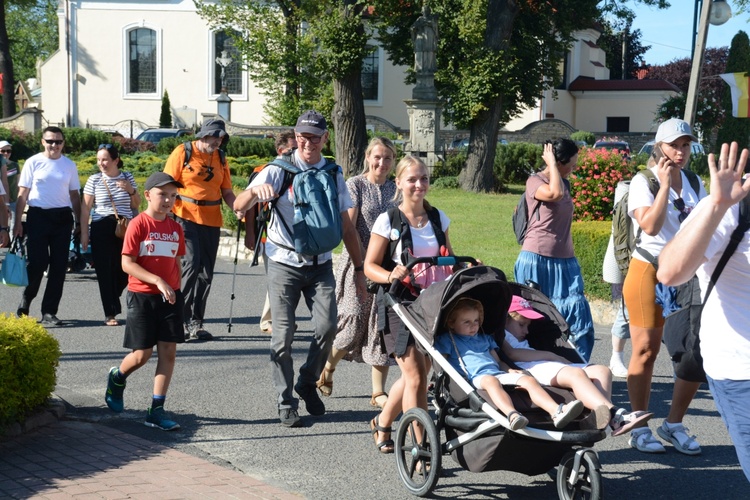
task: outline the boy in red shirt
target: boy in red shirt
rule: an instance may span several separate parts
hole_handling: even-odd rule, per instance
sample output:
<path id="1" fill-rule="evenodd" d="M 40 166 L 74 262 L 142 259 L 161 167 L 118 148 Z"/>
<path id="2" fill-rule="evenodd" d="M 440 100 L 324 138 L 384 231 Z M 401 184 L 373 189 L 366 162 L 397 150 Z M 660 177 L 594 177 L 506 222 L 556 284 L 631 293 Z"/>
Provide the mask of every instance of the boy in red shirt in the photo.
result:
<path id="1" fill-rule="evenodd" d="M 184 342 L 183 323 L 183 297 L 180 289 L 181 279 L 181 256 L 185 254 L 184 234 L 180 225 L 167 216 L 171 211 L 177 196 L 177 189 L 184 186 L 164 171 L 151 174 L 145 184 L 145 197 L 148 203 L 148 208 L 129 223 L 124 240 L 122 255 L 122 268 L 129 276 L 127 298 L 127 320 L 123 346 L 132 350 L 117 367 L 112 367 L 109 373 L 105 401 L 109 408 L 117 413 L 124 410 L 123 395 L 127 377 L 147 362 L 153 353 L 154 345 L 158 350 L 158 361 L 155 374 L 152 404 L 148 412 L 145 425 L 167 431 L 179 429 L 179 424 L 165 416 L 164 405 L 176 358 L 176 344 Z"/>

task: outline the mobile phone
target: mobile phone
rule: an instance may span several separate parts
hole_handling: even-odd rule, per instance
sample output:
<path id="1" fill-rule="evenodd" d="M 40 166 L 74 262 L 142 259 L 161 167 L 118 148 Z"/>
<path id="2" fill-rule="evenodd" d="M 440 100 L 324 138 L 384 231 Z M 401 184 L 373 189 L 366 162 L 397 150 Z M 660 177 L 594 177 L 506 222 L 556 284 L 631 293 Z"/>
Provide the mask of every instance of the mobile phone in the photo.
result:
<path id="1" fill-rule="evenodd" d="M 655 162 L 658 162 L 663 157 L 670 161 L 672 161 L 672 159 L 667 156 L 663 151 L 660 145 L 655 145 L 653 150 L 652 152 L 652 156 Z"/>

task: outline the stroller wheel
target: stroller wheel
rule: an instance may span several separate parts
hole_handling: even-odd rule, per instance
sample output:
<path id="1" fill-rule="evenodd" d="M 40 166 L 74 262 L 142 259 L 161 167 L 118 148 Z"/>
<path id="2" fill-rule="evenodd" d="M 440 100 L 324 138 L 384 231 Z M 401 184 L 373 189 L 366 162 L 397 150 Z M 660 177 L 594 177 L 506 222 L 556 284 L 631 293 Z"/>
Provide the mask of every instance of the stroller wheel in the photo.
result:
<path id="1" fill-rule="evenodd" d="M 419 496 L 427 496 L 437 484 L 439 472 L 441 468 L 441 447 L 438 433 L 435 425 L 429 414 L 421 408 L 412 408 L 403 415 L 396 431 L 396 444 L 395 451 L 398 470 L 403 483 L 412 494 Z"/>
<path id="2" fill-rule="evenodd" d="M 602 490 L 600 467 L 597 455 L 593 450 L 584 448 L 570 452 L 563 457 L 559 465 L 556 478 L 558 495 L 561 500 L 583 499 L 592 500 L 597 500 L 601 498 Z"/>

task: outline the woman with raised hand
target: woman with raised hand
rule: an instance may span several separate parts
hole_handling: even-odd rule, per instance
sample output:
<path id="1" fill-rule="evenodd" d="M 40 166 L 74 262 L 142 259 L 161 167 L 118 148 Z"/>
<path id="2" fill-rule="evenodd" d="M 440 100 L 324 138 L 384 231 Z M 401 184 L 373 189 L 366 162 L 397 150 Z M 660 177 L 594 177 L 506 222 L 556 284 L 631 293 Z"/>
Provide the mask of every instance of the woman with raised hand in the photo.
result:
<path id="1" fill-rule="evenodd" d="M 514 273 L 516 282 L 524 284 L 528 281 L 536 282 L 544 294 L 550 299 L 569 325 L 572 334 L 571 339 L 579 353 L 587 362 L 590 358 L 594 343 L 594 327 L 589 304 L 584 295 L 584 285 L 580 266 L 574 254 L 571 231 L 574 209 L 568 178 L 576 168 L 578 156 L 578 146 L 571 139 L 558 139 L 544 143 L 543 159 L 546 165 L 544 170 L 527 179 L 525 194 L 531 216 L 522 249 L 515 264 Z"/>
<path id="2" fill-rule="evenodd" d="M 390 359 L 382 350 L 377 324 L 376 303 L 372 294 L 368 294 L 363 302 L 356 292 L 356 274 L 364 270 L 354 266 L 345 248 L 336 268 L 336 295 L 338 311 L 338 330 L 327 362 L 316 385 L 324 396 L 330 396 L 333 389 L 333 374 L 340 359 L 367 363 L 372 366 L 372 391 L 370 405 L 382 407 L 388 398 L 385 388 Z M 367 248 L 373 226 L 378 216 L 395 206 L 396 183 L 388 178 L 392 171 L 396 153 L 393 143 L 387 138 L 375 137 L 370 142 L 366 151 L 365 170 L 361 175 L 352 177 L 346 182 L 354 205 L 347 211 L 358 232 L 363 248 Z"/>
<path id="3" fill-rule="evenodd" d="M 371 420 L 370 424 L 377 450 L 383 453 L 393 453 L 394 444 L 391 435 L 391 425 L 401 412 L 417 406 L 427 410 L 427 373 L 430 367 L 428 359 L 416 347 L 414 338 L 393 311 L 389 310 L 385 329 L 382 334 L 383 342 L 389 355 L 394 357 L 401 370 L 401 376 L 391 387 L 389 396 L 380 414 Z M 441 211 L 431 206 L 425 198 L 429 188 L 428 169 L 419 158 L 407 154 L 397 165 L 395 178 L 399 216 L 408 223 L 408 229 L 412 242 L 412 254 L 417 257 L 453 255 L 448 234 L 450 219 Z M 385 213 L 379 216 L 373 226 L 364 264 L 366 276 L 375 283 L 389 284 L 396 280 L 403 281 L 410 274 L 402 260 L 404 231 L 392 226 L 389 214 Z M 421 264 L 413 267 L 414 283 L 423 288 L 444 277 L 439 268 L 433 267 L 424 270 Z M 394 251 L 388 255 L 391 241 L 397 242 Z M 440 227 L 434 227 L 439 222 Z"/>
<path id="4" fill-rule="evenodd" d="M 97 151 L 97 163 L 100 171 L 88 178 L 83 191 L 83 202 L 81 206 L 81 246 L 85 252 L 91 243 L 92 260 L 96 272 L 106 325 L 111 326 L 119 326 L 116 316 L 122 312 L 120 298 L 123 291 L 127 285 L 128 278 L 121 266 L 121 258 L 123 239 L 115 235 L 118 217 L 132 219 L 141 203 L 135 180 L 132 174 L 121 170 L 121 160 L 117 148 L 111 144 L 100 144 Z"/>

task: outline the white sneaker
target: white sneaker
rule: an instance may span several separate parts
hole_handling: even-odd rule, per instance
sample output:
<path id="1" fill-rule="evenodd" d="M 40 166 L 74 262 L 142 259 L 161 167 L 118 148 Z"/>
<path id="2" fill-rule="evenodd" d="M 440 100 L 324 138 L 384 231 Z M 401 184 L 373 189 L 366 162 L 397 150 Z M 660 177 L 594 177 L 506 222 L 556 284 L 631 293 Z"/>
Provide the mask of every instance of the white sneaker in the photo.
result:
<path id="1" fill-rule="evenodd" d="M 615 377 L 622 378 L 626 378 L 628 373 L 628 369 L 620 358 L 614 355 L 612 355 L 610 362 L 609 367 L 612 373 Z"/>
<path id="2" fill-rule="evenodd" d="M 641 427 L 643 428 L 638 428 L 632 431 L 629 440 L 630 446 L 644 453 L 665 453 L 666 450 L 659 440 L 655 439 L 649 427 Z"/>
<path id="3" fill-rule="evenodd" d="M 580 415 L 584 408 L 583 403 L 579 400 L 575 400 L 564 405 L 560 404 L 556 412 L 552 417 L 555 428 L 563 428 L 574 419 Z"/>
<path id="4" fill-rule="evenodd" d="M 672 443 L 677 451 L 687 455 L 697 455 L 701 453 L 701 448 L 695 437 L 688 434 L 689 430 L 682 424 L 678 424 L 672 428 L 668 428 L 666 419 L 663 424 L 657 428 L 657 434 L 663 439 Z"/>

